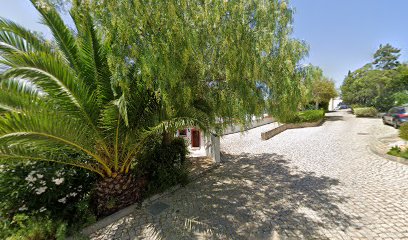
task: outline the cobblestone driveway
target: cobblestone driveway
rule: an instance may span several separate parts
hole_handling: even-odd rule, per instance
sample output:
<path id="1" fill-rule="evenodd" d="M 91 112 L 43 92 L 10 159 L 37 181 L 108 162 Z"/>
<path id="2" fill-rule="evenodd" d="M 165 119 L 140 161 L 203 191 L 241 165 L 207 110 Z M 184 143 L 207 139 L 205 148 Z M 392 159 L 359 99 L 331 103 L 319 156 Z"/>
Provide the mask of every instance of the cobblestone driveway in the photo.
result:
<path id="1" fill-rule="evenodd" d="M 155 208 L 149 207 L 143 208 L 92 235 L 92 239 L 283 239 L 408 239 L 408 166 L 386 160 L 370 152 L 368 147 L 372 138 L 397 133 L 390 127 L 381 125 L 381 119 L 357 119 L 345 112 L 331 113 L 329 118 L 322 126 L 314 128 L 288 130 L 267 141 L 260 141 L 260 132 L 269 126 L 251 130 L 245 134 L 232 134 L 224 137 L 221 143 L 224 152 L 222 165 L 198 180 L 153 204 Z"/>

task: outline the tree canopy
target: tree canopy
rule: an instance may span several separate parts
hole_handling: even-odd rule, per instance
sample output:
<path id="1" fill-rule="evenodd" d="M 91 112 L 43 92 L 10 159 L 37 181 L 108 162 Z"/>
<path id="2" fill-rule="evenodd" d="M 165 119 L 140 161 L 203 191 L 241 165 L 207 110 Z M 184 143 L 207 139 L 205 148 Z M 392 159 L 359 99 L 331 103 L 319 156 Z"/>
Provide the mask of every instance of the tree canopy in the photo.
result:
<path id="1" fill-rule="evenodd" d="M 112 1 L 103 0 L 91 2 L 91 7 L 104 34 L 104 38 L 113 54 L 109 58 L 109 65 L 113 72 L 113 84 L 127 85 L 121 79 L 134 66 L 137 70 L 139 79 L 163 99 L 163 116 L 179 115 L 179 111 L 187 110 L 196 103 L 202 103 L 212 114 L 212 120 L 222 119 L 225 124 L 236 120 L 243 124 L 250 119 L 250 115 L 260 115 L 266 111 L 278 118 L 284 118 L 297 110 L 300 77 L 297 65 L 308 50 L 304 43 L 290 38 L 293 11 L 287 5 L 285 1 L 272 0 L 266 1 L 213 1 L 209 0 L 197 1 L 190 0 L 176 1 L 150 1 L 146 0 Z"/>
<path id="2" fill-rule="evenodd" d="M 399 66 L 400 64 L 398 60 L 400 56 L 400 49 L 394 47 L 389 44 L 385 44 L 387 45 L 380 45 L 378 50 L 374 53 L 373 58 L 374 56 L 374 60 L 372 64 L 378 69 L 387 70 L 393 69 Z"/>
<path id="3" fill-rule="evenodd" d="M 393 106 L 407 103 L 408 77 L 408 66 L 405 64 L 400 64 L 396 67 L 392 69 L 388 69 L 388 67 L 379 69 L 375 68 L 369 63 L 361 68 L 349 73 L 346 77 L 341 87 L 343 101 L 344 101 L 350 104 L 356 104 L 364 106 L 372 106 L 381 111 L 385 111 Z"/>
<path id="4" fill-rule="evenodd" d="M 335 86 L 334 82 L 327 77 L 323 75 L 323 70 L 316 66 L 310 65 L 304 68 L 305 71 L 304 76 L 302 83 L 301 89 L 302 97 L 302 105 L 307 106 L 311 101 L 315 103 L 316 108 L 318 108 L 319 104 L 323 102 L 328 103 L 331 98 L 338 96 Z"/>

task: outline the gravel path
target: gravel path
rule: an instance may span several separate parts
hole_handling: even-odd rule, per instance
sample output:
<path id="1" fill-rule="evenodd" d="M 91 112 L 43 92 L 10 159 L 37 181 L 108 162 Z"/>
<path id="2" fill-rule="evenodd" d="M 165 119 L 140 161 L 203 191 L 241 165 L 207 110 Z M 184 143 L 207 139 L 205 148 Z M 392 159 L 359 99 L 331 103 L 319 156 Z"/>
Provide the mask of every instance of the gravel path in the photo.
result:
<path id="1" fill-rule="evenodd" d="M 92 235 L 93 239 L 225 239 L 408 239 L 408 166 L 386 160 L 372 153 L 368 147 L 373 138 L 397 134 L 396 130 L 388 126 L 383 126 L 380 119 L 358 119 L 346 112 L 328 113 L 329 119 L 320 127 L 288 130 L 266 141 L 260 140 L 260 132 L 273 126 L 266 125 L 243 134 L 233 134 L 225 136 L 221 139 L 224 163 L 204 177 L 149 206 L 141 209 L 102 230 Z"/>

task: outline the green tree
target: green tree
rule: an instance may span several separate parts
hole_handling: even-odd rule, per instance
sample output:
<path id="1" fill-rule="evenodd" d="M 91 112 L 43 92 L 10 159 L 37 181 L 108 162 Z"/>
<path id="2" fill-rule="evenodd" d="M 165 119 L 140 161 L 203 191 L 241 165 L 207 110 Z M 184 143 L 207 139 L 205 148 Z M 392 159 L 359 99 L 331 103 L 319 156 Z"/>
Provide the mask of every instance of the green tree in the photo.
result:
<path id="1" fill-rule="evenodd" d="M 394 48 L 389 44 L 384 45 L 386 46 L 380 45 L 378 50 L 374 53 L 374 58 L 373 65 L 378 69 L 388 70 L 393 69 L 399 66 L 400 64 L 398 60 L 400 56 L 400 49 Z"/>
<path id="2" fill-rule="evenodd" d="M 348 75 L 345 79 L 341 87 L 343 101 L 344 101 L 350 104 L 357 104 L 370 107 L 371 105 L 381 111 L 385 111 L 395 105 L 403 104 L 405 101 L 405 93 L 408 89 L 408 66 L 403 64 L 394 69 L 386 70 L 373 69 L 371 64 L 368 64 L 363 67 Z"/>
<path id="3" fill-rule="evenodd" d="M 75 25 L 72 30 L 66 26 L 55 8 L 46 1 L 32 0 L 33 4 L 42 16 L 42 20 L 51 30 L 55 41 L 46 41 L 15 23 L 2 19 L 0 23 L 0 40 L 1 64 L 4 70 L 1 74 L 0 106 L 2 110 L 0 117 L 0 160 L 51 161 L 83 168 L 98 174 L 101 178 L 97 185 L 98 207 L 102 214 L 112 210 L 112 204 L 119 208 L 132 203 L 137 196 L 137 185 L 128 170 L 137 163 L 136 155 L 151 135 L 162 134 L 165 144 L 177 128 L 196 125 L 204 129 L 217 126 L 220 118 L 224 124 L 237 120 L 247 122 L 252 114 L 261 114 L 266 108 L 276 116 L 283 118 L 295 112 L 298 104 L 299 76 L 296 66 L 307 50 L 303 43 L 289 38 L 291 30 L 292 12 L 283 1 L 156 1 L 73 1 L 71 12 Z M 73 159 L 67 153 L 75 152 L 83 157 Z M 260 88 L 263 84 L 268 92 L 267 96 Z"/>
<path id="4" fill-rule="evenodd" d="M 319 104 L 323 102 L 329 102 L 331 98 L 334 98 L 338 96 L 338 94 L 335 88 L 335 82 L 325 77 L 324 78 L 320 78 L 313 81 L 312 88 L 312 98 L 315 103 L 315 106 L 317 110 L 319 108 Z"/>
<path id="5" fill-rule="evenodd" d="M 325 102 L 329 102 L 331 98 L 338 96 L 335 86 L 334 82 L 323 75 L 323 70 L 316 66 L 310 65 L 305 68 L 305 76 L 302 83 L 302 102 L 303 106 L 307 105 L 311 102 L 315 102 L 315 108 L 318 109 L 320 103 Z"/>
<path id="6" fill-rule="evenodd" d="M 296 112 L 299 99 L 299 75 L 297 69 L 297 64 L 307 51 L 304 43 L 290 38 L 293 11 L 288 8 L 285 1 L 270 0 L 266 1 L 218 1 L 206 0 L 197 2 L 192 0 L 176 1 L 161 1 L 153 2 L 146 0 L 114 1 L 102 0 L 94 3 L 92 7 L 99 21 L 114 54 L 110 60 L 110 67 L 115 70 L 114 80 L 128 71 L 127 60 L 116 57 L 123 55 L 135 62 L 141 73 L 141 77 L 153 88 L 159 90 L 166 103 L 163 108 L 164 118 L 174 115 L 176 110 L 187 109 L 197 99 L 212 109 L 213 118 L 222 119 L 225 125 L 235 121 L 244 124 L 251 119 L 250 115 L 261 115 L 265 110 L 277 118 L 283 118 Z"/>

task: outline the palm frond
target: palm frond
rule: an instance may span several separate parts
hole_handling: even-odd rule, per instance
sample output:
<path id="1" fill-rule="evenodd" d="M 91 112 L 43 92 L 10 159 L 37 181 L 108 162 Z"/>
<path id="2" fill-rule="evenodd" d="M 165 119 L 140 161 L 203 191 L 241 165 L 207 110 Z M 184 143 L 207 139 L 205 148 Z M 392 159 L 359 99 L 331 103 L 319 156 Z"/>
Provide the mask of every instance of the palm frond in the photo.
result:
<path id="1" fill-rule="evenodd" d="M 11 111 L 20 112 L 25 110 L 23 109 L 32 109 L 34 108 L 39 109 L 42 105 L 39 100 L 44 98 L 44 93 L 42 93 L 40 89 L 30 84 L 29 82 L 22 79 L 11 78 L 0 81 L 0 108 L 7 111 Z"/>
<path id="2" fill-rule="evenodd" d="M 96 173 L 102 176 L 104 176 L 103 172 L 91 161 L 87 161 L 83 156 L 76 157 L 76 158 L 72 156 L 72 150 L 67 149 L 69 153 L 66 154 L 64 151 L 52 152 L 54 151 L 46 152 L 45 153 L 44 149 L 40 150 L 36 147 L 24 145 L 14 146 L 5 146 L 0 145 L 0 159 L 2 162 L 13 161 L 43 161 L 52 162 L 69 165 L 86 169 Z"/>
<path id="3" fill-rule="evenodd" d="M 31 0 L 33 5 L 42 16 L 42 22 L 48 27 L 49 27 L 57 44 L 59 48 L 62 52 L 67 60 L 76 71 L 81 71 L 81 64 L 79 60 L 79 53 L 78 47 L 76 43 L 74 34 L 65 24 L 61 17 L 58 13 L 54 6 L 44 1 L 36 0 Z"/>
<path id="4" fill-rule="evenodd" d="M 61 105 L 61 111 L 65 110 L 72 113 L 79 112 L 86 121 L 95 125 L 98 118 L 98 111 L 92 111 L 92 107 L 95 103 L 94 95 L 89 87 L 77 80 L 77 78 L 72 70 L 56 57 L 42 52 L 34 52 L 26 53 L 20 51 L 4 55 L 5 60 L 4 64 L 9 64 L 10 68 L 3 72 L 0 76 L 1 79 L 15 78 L 22 78 L 32 82 L 34 85 L 38 86 L 54 100 Z"/>
<path id="5" fill-rule="evenodd" d="M 3 18 L 0 18 L 0 40 L 3 44 L 7 44 L 25 52 L 36 50 L 46 52 L 51 52 L 52 50 L 51 46 L 48 44 L 35 34 L 31 32 L 23 27 L 11 21 L 7 20 Z"/>
<path id="6" fill-rule="evenodd" d="M 111 172 L 107 162 L 100 156 L 96 153 L 95 144 L 96 137 L 87 124 L 85 124 L 80 121 L 54 111 L 49 111 L 43 108 L 42 111 L 36 112 L 31 111 L 21 114 L 14 112 L 5 113 L 0 118 L 0 146 L 12 147 L 15 146 L 23 146 L 26 148 L 30 146 L 38 151 L 51 152 L 57 152 L 61 145 L 71 148 L 84 153 L 91 157 L 106 173 L 110 174 Z M 63 126 L 60 125 L 64 122 Z"/>
<path id="7" fill-rule="evenodd" d="M 91 85 L 96 87 L 97 96 L 99 105 L 102 107 L 107 103 L 113 100 L 114 96 L 112 90 L 111 79 L 106 52 L 106 47 L 101 43 L 100 38 L 95 30 L 95 26 L 89 13 L 87 8 L 80 10 L 76 9 L 71 9 L 71 15 L 78 29 L 79 29 L 77 42 L 80 49 L 80 57 L 82 58 L 83 70 L 81 74 L 81 78 L 85 78 Z"/>

